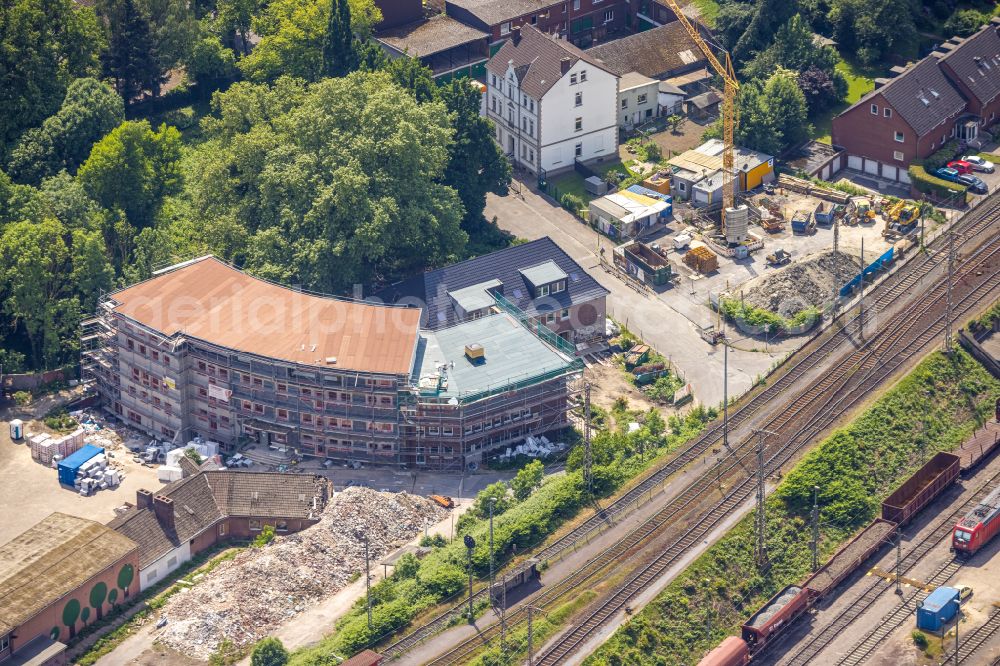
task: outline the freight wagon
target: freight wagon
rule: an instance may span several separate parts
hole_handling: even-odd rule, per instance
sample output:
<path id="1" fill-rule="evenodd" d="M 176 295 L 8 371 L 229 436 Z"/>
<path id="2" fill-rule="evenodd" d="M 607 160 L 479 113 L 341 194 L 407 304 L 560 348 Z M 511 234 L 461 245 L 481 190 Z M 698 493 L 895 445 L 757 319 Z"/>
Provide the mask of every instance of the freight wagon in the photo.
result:
<path id="1" fill-rule="evenodd" d="M 939 452 L 885 500 L 882 505 L 882 518 L 902 526 L 936 497 L 959 476 L 961 458 L 951 453 Z"/>
<path id="2" fill-rule="evenodd" d="M 766 644 L 772 635 L 804 612 L 808 606 L 809 594 L 804 588 L 794 585 L 790 585 L 778 593 L 742 626 L 742 638 L 747 643 L 751 650 L 756 651 Z"/>
<path id="3" fill-rule="evenodd" d="M 821 597 L 834 589 L 871 556 L 885 545 L 891 542 L 892 536 L 896 529 L 896 524 L 882 519 L 876 519 L 865 530 L 843 547 L 823 566 L 806 581 L 805 586 L 815 598 Z"/>
<path id="4" fill-rule="evenodd" d="M 997 488 L 965 516 L 955 527 L 953 534 L 953 547 L 957 555 L 971 556 L 990 541 L 1000 529 L 1000 488 Z"/>
<path id="5" fill-rule="evenodd" d="M 698 666 L 744 666 L 750 662 L 750 652 L 749 647 L 745 641 L 738 637 L 734 636 L 730 636 L 723 640 L 721 644 L 706 655 L 698 664 Z"/>

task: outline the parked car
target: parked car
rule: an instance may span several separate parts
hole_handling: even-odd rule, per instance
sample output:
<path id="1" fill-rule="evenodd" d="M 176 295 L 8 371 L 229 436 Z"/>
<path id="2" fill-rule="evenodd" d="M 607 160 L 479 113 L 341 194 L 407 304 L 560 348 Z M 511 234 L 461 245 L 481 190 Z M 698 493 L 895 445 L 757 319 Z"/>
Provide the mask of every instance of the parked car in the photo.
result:
<path id="1" fill-rule="evenodd" d="M 995 172 L 995 167 L 994 163 L 977 155 L 969 155 L 961 157 L 961 160 L 969 163 L 975 171 L 990 173 Z"/>
<path id="2" fill-rule="evenodd" d="M 957 583 L 953 585 L 959 592 L 959 600 L 961 604 L 963 602 L 973 595 L 973 590 L 971 586 L 961 583 Z"/>
<path id="3" fill-rule="evenodd" d="M 944 180 L 957 183 L 961 182 L 959 179 L 960 173 L 952 168 L 942 167 L 935 170 L 933 175 Z"/>
<path id="4" fill-rule="evenodd" d="M 954 160 L 947 163 L 947 167 L 954 169 L 960 174 L 970 174 L 974 171 L 972 164 L 966 161 L 960 160 Z"/>
<path id="5" fill-rule="evenodd" d="M 958 176 L 958 182 L 967 185 L 971 191 L 977 194 L 987 194 L 989 190 L 986 184 L 979 178 L 970 174 L 962 174 Z"/>

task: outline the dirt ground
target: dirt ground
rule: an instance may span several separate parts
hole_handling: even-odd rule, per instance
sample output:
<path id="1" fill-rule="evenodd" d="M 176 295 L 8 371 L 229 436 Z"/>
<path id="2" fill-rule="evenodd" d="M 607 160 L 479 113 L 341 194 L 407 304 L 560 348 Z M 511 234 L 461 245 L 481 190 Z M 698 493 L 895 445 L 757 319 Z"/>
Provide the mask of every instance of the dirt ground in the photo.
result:
<path id="1" fill-rule="evenodd" d="M 683 409 L 652 401 L 640 390 L 628 381 L 621 367 L 613 363 L 610 358 L 604 358 L 605 363 L 597 363 L 589 364 L 585 372 L 585 379 L 591 383 L 591 400 L 593 404 L 610 411 L 613 404 L 618 397 L 625 397 L 628 401 L 628 409 L 646 411 L 652 408 L 658 409 L 665 418 L 669 415 L 681 412 Z"/>
<path id="2" fill-rule="evenodd" d="M 4 520 L 0 522 L 0 543 L 5 543 L 26 530 L 50 514 L 57 511 L 106 523 L 115 517 L 114 509 L 127 501 L 134 503 L 137 490 L 141 488 L 156 491 L 162 486 L 154 469 L 134 463 L 122 445 L 108 453 L 125 466 L 126 477 L 118 488 L 103 490 L 86 498 L 58 483 L 56 470 L 37 463 L 31 458 L 30 446 L 26 443 L 15 443 L 10 440 L 9 421 L 0 421 L 0 506 L 4 511 Z M 26 431 L 36 433 L 48 431 L 41 422 L 26 422 Z"/>
<path id="3" fill-rule="evenodd" d="M 840 252 L 836 253 L 829 251 L 811 256 L 750 281 L 742 287 L 743 296 L 749 304 L 788 316 L 810 306 L 821 306 L 832 299 L 840 287 L 858 274 L 858 258 Z"/>

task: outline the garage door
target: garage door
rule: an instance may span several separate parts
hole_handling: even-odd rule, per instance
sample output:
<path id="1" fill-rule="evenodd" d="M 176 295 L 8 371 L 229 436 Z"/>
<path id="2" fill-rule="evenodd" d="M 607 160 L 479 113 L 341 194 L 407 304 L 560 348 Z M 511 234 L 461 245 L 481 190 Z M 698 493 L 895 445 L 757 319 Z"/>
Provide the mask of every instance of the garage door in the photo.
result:
<path id="1" fill-rule="evenodd" d="M 888 165 L 883 165 L 882 169 L 882 173 L 883 177 L 893 180 L 897 180 L 897 167 Z"/>
<path id="2" fill-rule="evenodd" d="M 862 158 L 855 156 L 848 156 L 848 168 L 860 171 L 862 168 Z"/>
<path id="3" fill-rule="evenodd" d="M 901 169 L 899 171 L 899 180 L 903 183 L 910 184 L 911 182 L 909 175 L 907 170 Z"/>
<path id="4" fill-rule="evenodd" d="M 879 171 L 879 163 L 874 160 L 864 159 L 864 172 L 874 175 L 878 175 Z"/>
<path id="5" fill-rule="evenodd" d="M 830 174 L 830 168 L 828 164 L 827 166 L 823 167 L 822 171 L 821 172 L 821 179 L 824 180 L 829 180 Z"/>

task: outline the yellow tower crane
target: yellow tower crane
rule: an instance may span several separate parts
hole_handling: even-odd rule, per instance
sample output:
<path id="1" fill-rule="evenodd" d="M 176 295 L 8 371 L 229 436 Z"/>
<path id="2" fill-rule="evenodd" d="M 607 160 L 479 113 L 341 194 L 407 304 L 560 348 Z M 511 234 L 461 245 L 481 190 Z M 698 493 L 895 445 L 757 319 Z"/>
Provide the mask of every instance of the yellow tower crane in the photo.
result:
<path id="1" fill-rule="evenodd" d="M 675 0 L 663 0 L 672 10 L 691 38 L 703 53 L 714 70 L 724 80 L 723 115 L 724 128 L 723 175 L 723 221 L 725 214 L 725 209 L 732 208 L 735 202 L 734 169 L 734 139 L 735 129 L 738 124 L 738 114 L 736 106 L 736 100 L 739 87 L 729 54 L 725 52 L 725 66 L 721 63 L 697 29 L 685 15 Z"/>

